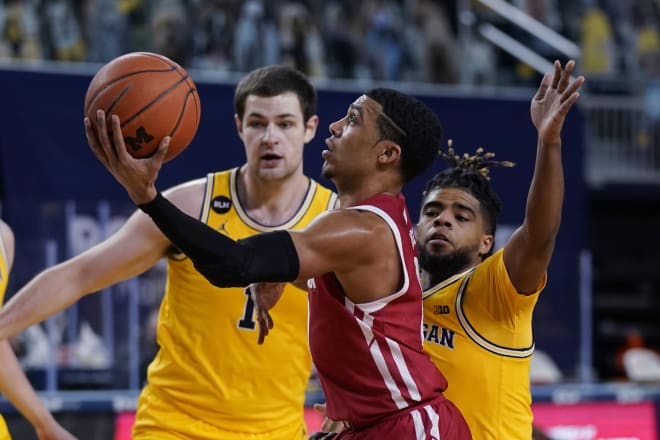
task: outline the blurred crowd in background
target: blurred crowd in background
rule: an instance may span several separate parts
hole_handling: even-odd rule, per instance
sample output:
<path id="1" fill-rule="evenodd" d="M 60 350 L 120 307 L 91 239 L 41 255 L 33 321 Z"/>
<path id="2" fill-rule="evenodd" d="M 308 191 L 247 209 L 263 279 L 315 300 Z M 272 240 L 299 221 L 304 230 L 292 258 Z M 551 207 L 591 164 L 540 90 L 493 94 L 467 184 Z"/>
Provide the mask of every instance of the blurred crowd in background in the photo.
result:
<path id="1" fill-rule="evenodd" d="M 483 20 L 507 30 L 510 25 L 477 0 L 246 0 L 3 0 L 0 5 L 0 59 L 7 59 L 105 62 L 123 53 L 145 50 L 163 53 L 186 67 L 212 69 L 218 72 L 241 73 L 265 64 L 288 63 L 315 78 L 364 79 L 456 84 L 529 85 L 536 83 L 535 71 L 483 41 L 476 29 Z M 607 87 L 629 91 L 648 79 L 660 77 L 660 0 L 510 0 L 516 7 L 578 45 L 581 50 L 580 73 L 607 78 Z M 548 59 L 558 56 L 546 43 L 511 27 L 509 34 Z"/>

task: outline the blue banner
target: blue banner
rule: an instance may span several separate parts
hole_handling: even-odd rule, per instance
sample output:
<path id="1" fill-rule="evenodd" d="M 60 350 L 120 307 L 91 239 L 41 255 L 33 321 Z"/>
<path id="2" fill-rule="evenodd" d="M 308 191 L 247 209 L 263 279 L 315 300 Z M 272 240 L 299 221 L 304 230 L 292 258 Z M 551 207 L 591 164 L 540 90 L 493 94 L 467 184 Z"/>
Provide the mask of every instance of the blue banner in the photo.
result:
<path id="1" fill-rule="evenodd" d="M 16 232 L 17 252 L 9 295 L 47 265 L 44 251 L 46 241 L 51 240 L 58 244 L 56 258 L 61 260 L 78 252 L 101 239 L 114 229 L 134 209 L 124 191 L 104 169 L 86 145 L 83 127 L 83 101 L 91 75 L 0 70 L 3 104 L 0 108 L 0 187 L 3 191 L 3 215 Z M 438 114 L 445 128 L 445 141 L 452 138 L 457 150 L 472 152 L 478 145 L 497 153 L 497 159 L 517 162 L 517 167 L 491 170 L 492 183 L 504 202 L 504 210 L 500 219 L 500 229 L 510 231 L 522 222 L 536 153 L 536 132 L 530 121 L 529 101 L 535 90 L 527 90 L 505 97 L 495 94 L 459 95 L 455 93 L 424 93 L 420 90 L 411 91 L 430 105 Z M 582 169 L 583 152 L 582 119 L 578 109 L 573 109 L 568 118 L 563 135 L 563 158 L 565 166 L 566 189 L 563 221 L 549 272 L 549 282 L 539 301 L 534 320 L 537 347 L 549 353 L 567 374 L 573 374 L 578 360 L 579 323 L 578 306 L 578 254 L 585 246 L 585 192 Z M 245 155 L 233 121 L 233 84 L 199 81 L 197 82 L 202 106 L 202 117 L 199 131 L 189 148 L 163 168 L 159 182 L 160 189 L 219 170 L 242 164 Z M 356 86 L 340 91 L 321 88 L 319 94 L 320 129 L 316 137 L 305 149 L 305 171 L 323 183 L 330 184 L 320 177 L 321 157 L 328 125 L 345 114 L 348 105 L 363 91 Z M 405 190 L 412 216 L 417 219 L 424 182 L 445 165 L 438 161 L 431 170 L 411 183 Z M 100 214 L 99 202 L 108 201 L 108 212 Z M 108 217 L 104 223 L 98 219 L 101 215 Z"/>

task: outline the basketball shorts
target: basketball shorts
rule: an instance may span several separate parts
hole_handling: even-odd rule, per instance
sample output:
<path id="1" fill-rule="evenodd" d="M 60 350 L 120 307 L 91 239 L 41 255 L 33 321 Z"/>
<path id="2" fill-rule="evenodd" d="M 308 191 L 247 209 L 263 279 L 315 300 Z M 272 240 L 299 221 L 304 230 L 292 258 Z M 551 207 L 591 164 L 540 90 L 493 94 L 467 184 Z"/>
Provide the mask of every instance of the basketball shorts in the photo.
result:
<path id="1" fill-rule="evenodd" d="M 0 414 L 0 440 L 11 440 L 11 436 L 10 435 L 5 421 L 3 417 Z"/>
<path id="2" fill-rule="evenodd" d="M 350 428 L 337 436 L 332 440 L 365 440 L 386 439 L 409 440 L 423 439 L 432 440 L 472 440 L 468 426 L 458 408 L 446 398 L 440 398 L 428 403 L 402 412 L 386 418 L 373 425 L 359 429 Z"/>
<path id="3" fill-rule="evenodd" d="M 277 440 L 302 440 L 306 438 L 306 429 L 303 421 L 263 433 L 252 433 L 225 430 L 220 427 L 175 410 L 162 399 L 147 390 L 143 390 L 140 396 L 133 431 L 133 440 Z"/>

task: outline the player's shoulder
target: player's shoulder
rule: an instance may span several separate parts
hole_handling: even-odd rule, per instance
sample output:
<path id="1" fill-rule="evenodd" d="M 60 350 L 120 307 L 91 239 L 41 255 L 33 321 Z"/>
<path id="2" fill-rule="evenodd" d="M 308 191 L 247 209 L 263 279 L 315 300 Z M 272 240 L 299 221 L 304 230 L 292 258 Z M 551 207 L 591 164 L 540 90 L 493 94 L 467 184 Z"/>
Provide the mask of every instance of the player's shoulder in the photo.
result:
<path id="1" fill-rule="evenodd" d="M 4 253 L 4 256 L 7 260 L 8 264 L 11 265 L 13 261 L 14 251 L 14 236 L 13 232 L 11 228 L 7 223 L 0 219 L 0 259 Z"/>
<path id="2" fill-rule="evenodd" d="M 357 209 L 352 207 L 344 208 L 341 207 L 327 212 L 320 216 L 325 222 L 332 223 L 339 227 L 354 231 L 362 230 L 370 233 L 377 234 L 381 233 L 383 229 L 389 229 L 387 223 L 383 220 L 381 216 L 369 210 Z"/>
<path id="3" fill-rule="evenodd" d="M 5 221 L 0 219 L 0 239 L 6 244 L 12 244 L 14 240 L 14 236 L 13 232 L 11 228 Z"/>
<path id="4" fill-rule="evenodd" d="M 192 215 L 196 215 L 199 211 L 203 203 L 207 182 L 207 177 L 203 177 L 184 182 L 176 185 L 163 192 L 164 195 L 176 206 L 188 214 Z"/>

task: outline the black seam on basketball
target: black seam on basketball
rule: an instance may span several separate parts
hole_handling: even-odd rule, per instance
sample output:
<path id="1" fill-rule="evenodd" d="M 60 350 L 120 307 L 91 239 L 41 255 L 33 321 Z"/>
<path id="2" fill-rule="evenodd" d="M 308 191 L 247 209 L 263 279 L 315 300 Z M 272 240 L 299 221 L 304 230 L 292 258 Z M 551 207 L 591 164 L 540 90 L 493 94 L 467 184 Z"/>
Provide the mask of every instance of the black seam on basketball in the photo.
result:
<path id="1" fill-rule="evenodd" d="M 186 95 L 181 111 L 175 125 L 168 135 L 172 138 L 181 124 L 181 122 L 186 112 L 186 108 L 188 104 L 189 97 L 194 94 L 195 90 L 191 89 Z M 149 158 L 153 156 L 157 153 L 158 149 L 157 148 L 147 155 L 141 157 L 144 159 Z M 193 99 L 194 102 L 197 110 L 197 99 Z M 197 120 L 199 124 L 199 113 L 197 113 Z M 181 149 L 174 155 L 178 155 L 183 149 Z"/>
<path id="2" fill-rule="evenodd" d="M 170 133 L 169 136 L 173 137 L 176 132 L 180 126 L 184 116 L 186 112 L 186 109 L 188 105 L 189 99 L 192 95 L 193 100 L 195 103 L 195 110 L 197 110 L 197 99 L 195 99 L 195 90 L 193 89 L 187 93 L 177 120 L 176 123 Z M 196 117 L 197 125 L 199 124 L 199 113 L 196 113 Z M 183 149 L 182 147 L 178 152 L 175 153 L 175 156 L 179 154 Z M 154 151 L 150 156 L 156 153 L 155 149 Z M 187 141 L 190 142 L 192 141 L 192 138 Z"/>
<path id="3" fill-rule="evenodd" d="M 132 84 L 131 84 L 126 87 L 117 95 L 108 108 L 104 110 L 107 118 L 110 114 L 121 98 L 132 88 Z"/>
<path id="4" fill-rule="evenodd" d="M 108 88 L 112 86 L 117 82 L 134 75 L 145 73 L 166 72 L 176 71 L 176 66 L 171 66 L 167 69 L 148 69 L 137 71 L 131 72 L 121 76 L 113 79 L 104 84 L 102 88 L 101 88 L 91 97 L 88 105 L 85 109 L 85 115 L 89 110 L 99 95 Z"/>
<path id="5" fill-rule="evenodd" d="M 184 83 L 186 76 L 173 84 L 162 92 L 146 105 L 137 111 L 129 117 L 124 121 L 122 121 L 121 126 L 122 127 L 129 123 L 149 108 L 156 104 L 160 99 L 167 95 L 172 91 L 176 89 L 183 81 Z"/>

